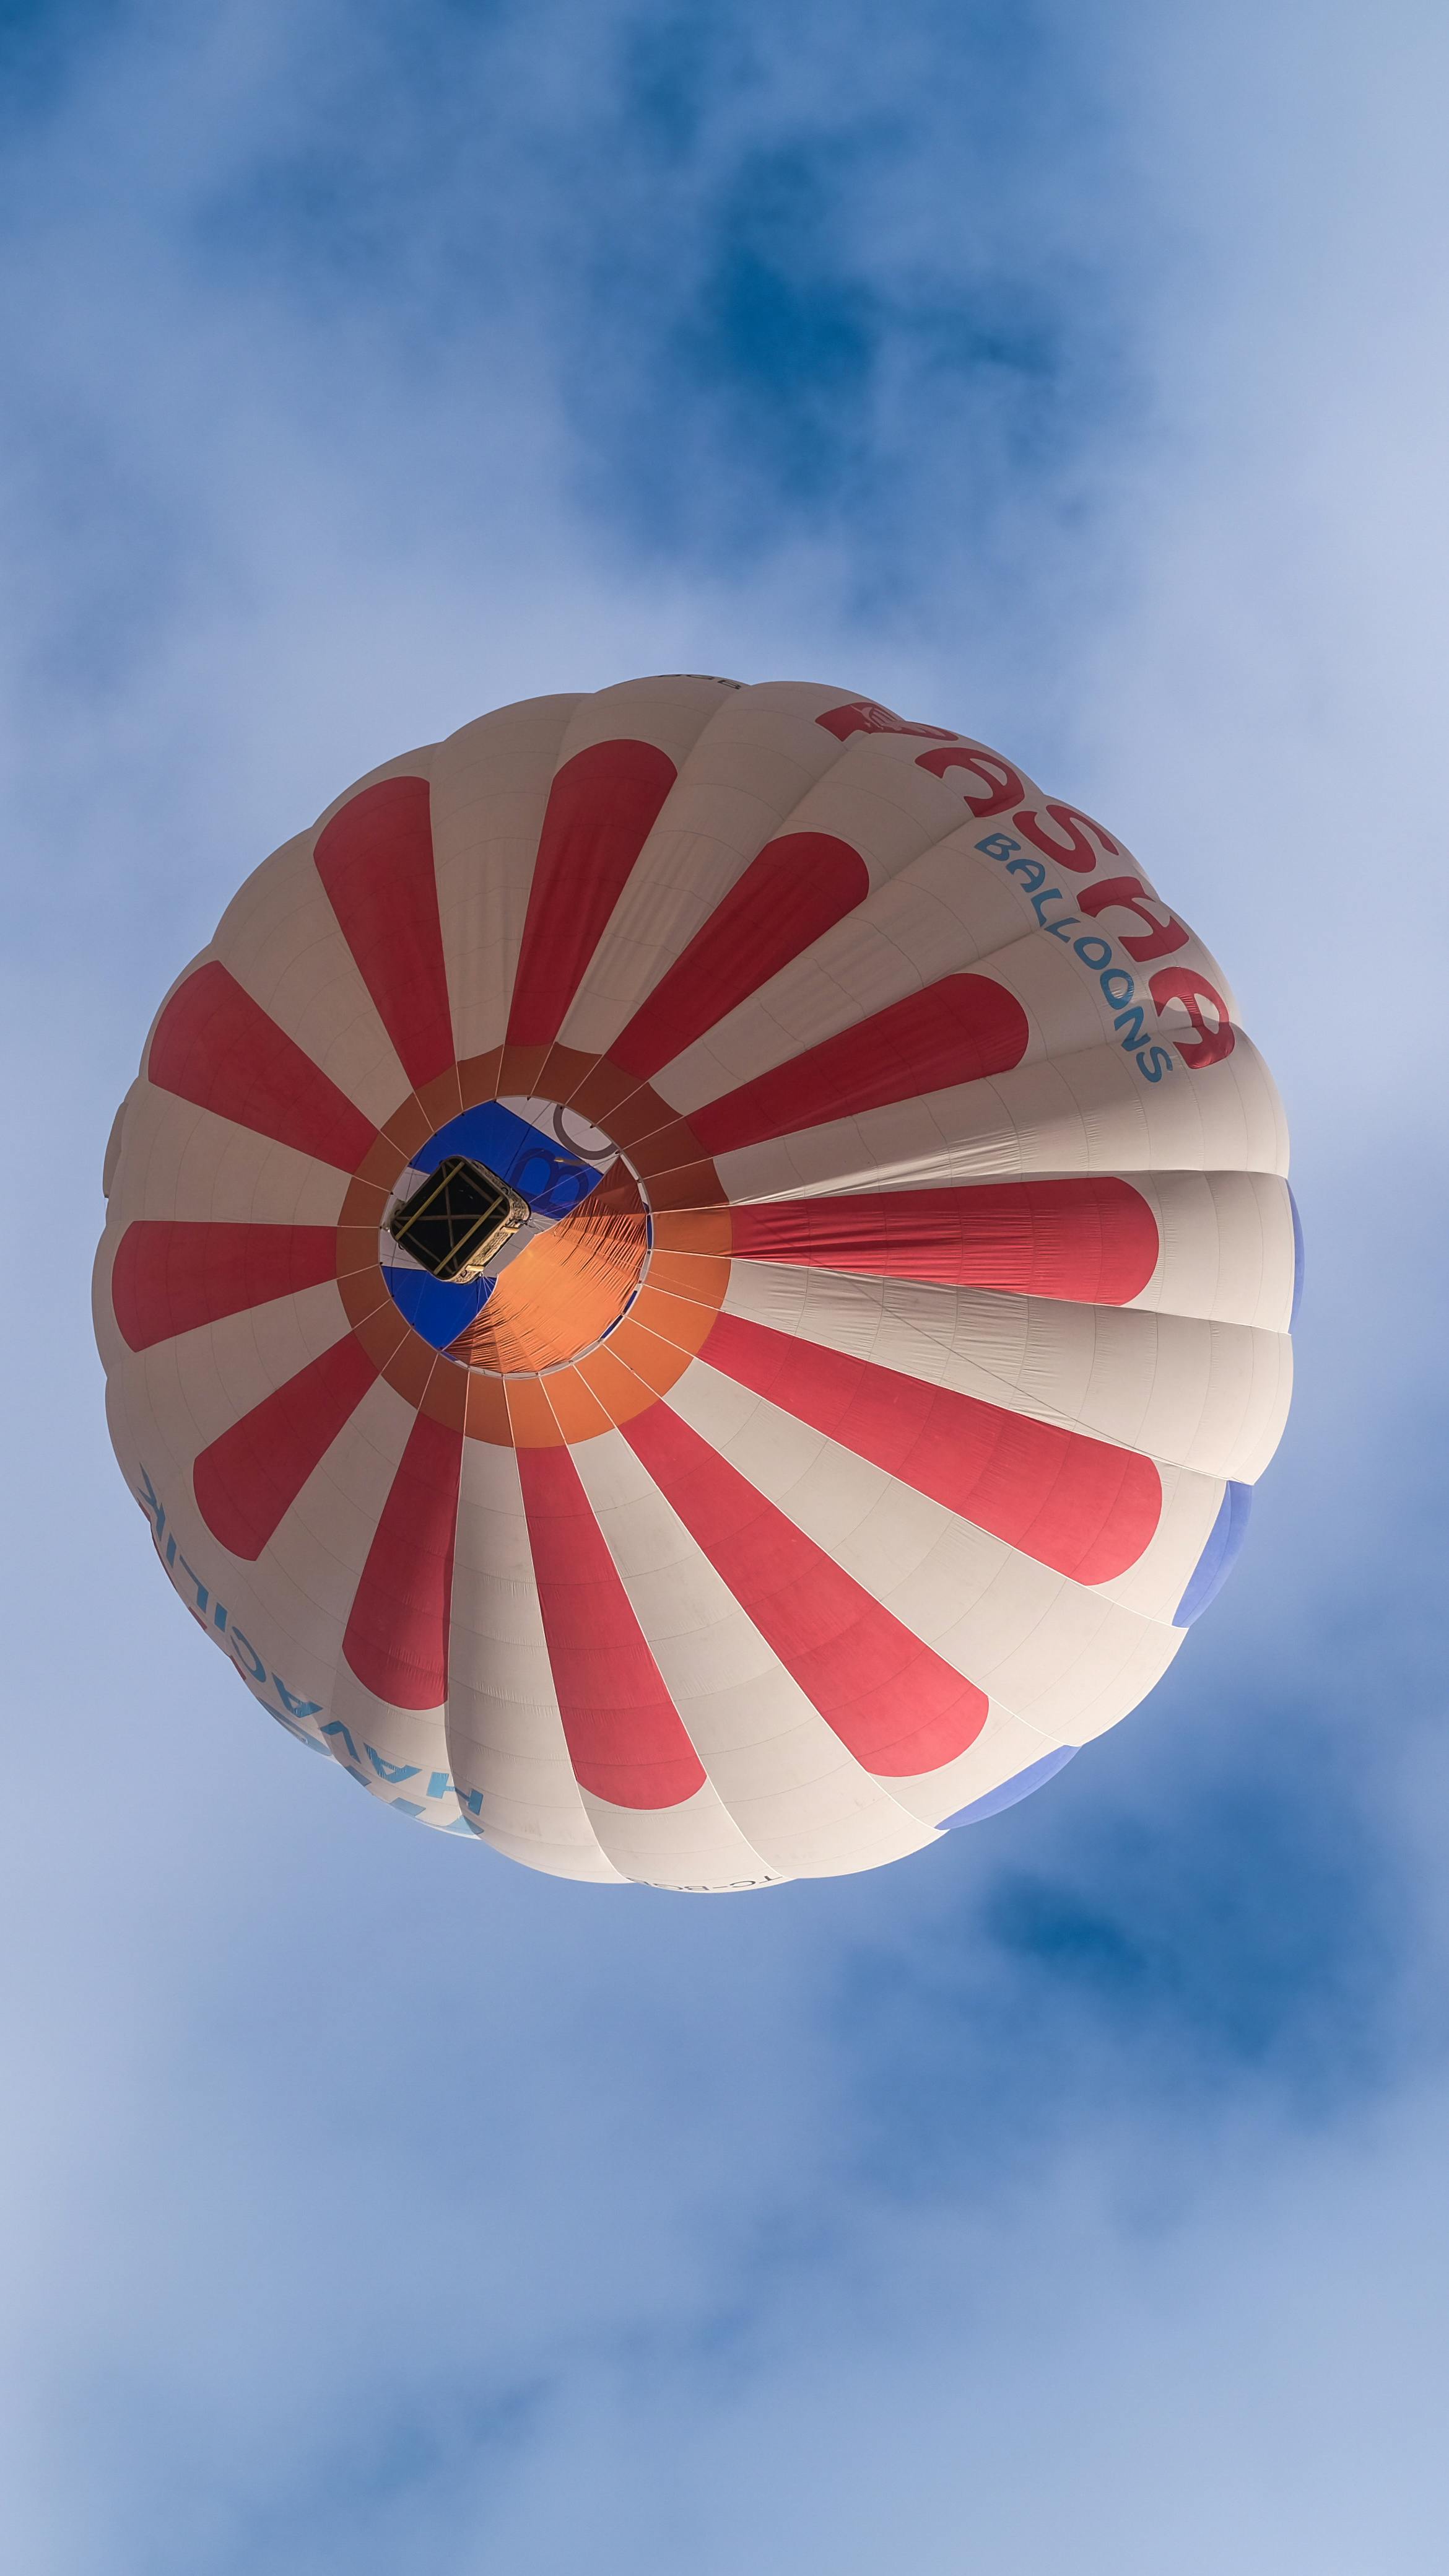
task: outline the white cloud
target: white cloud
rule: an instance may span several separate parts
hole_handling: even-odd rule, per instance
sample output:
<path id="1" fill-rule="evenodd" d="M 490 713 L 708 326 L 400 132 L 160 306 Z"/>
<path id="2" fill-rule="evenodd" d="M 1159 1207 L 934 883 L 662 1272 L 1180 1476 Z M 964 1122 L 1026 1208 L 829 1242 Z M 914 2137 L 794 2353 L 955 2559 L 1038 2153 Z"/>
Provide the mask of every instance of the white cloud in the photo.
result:
<path id="1" fill-rule="evenodd" d="M 1369 20 L 1276 1 L 1190 20 L 1124 8 L 1022 29 L 922 5 L 888 47 L 865 10 L 734 17 L 732 47 L 681 69 L 664 9 L 427 22 L 464 65 L 455 96 L 388 11 L 316 9 L 114 20 L 12 138 L 6 328 L 18 389 L 0 493 L 13 533 L 11 1210 L 48 1191 L 55 1231 L 11 1233 L 13 1860 L 9 2395 L 13 2558 L 63 2575 L 484 2565 L 1043 2569 L 1431 2569 L 1440 2513 L 1424 2390 L 1442 2380 L 1434 1484 L 1442 1092 L 1437 909 L 1444 606 L 1442 22 L 1403 0 Z M 1120 827 L 1229 960 L 1296 1122 L 1312 1261 L 1301 1408 L 1240 1573 L 1155 1706 L 1016 1817 L 892 1874 L 719 1910 L 562 1889 L 401 1829 L 260 1724 L 154 1578 L 105 1446 L 84 1311 L 92 1171 L 153 1004 L 246 867 L 372 761 L 511 695 L 659 667 L 818 671 L 995 736 Z M 651 554 L 613 449 L 636 377 L 727 476 L 726 394 L 669 376 L 671 296 L 704 270 L 740 172 L 802 140 L 855 154 L 818 256 L 885 312 L 866 469 L 824 513 L 766 512 L 768 443 Z M 1079 332 L 1055 344 L 1078 426 L 1039 457 L 1013 446 L 1011 404 L 958 389 L 916 428 L 919 313 L 971 264 L 1053 299 L 1069 261 Z M 1010 1944 L 991 1906 L 1026 1880 L 1096 1909 L 1158 1967 L 1150 2008 L 1124 2011 Z M 604 339 L 557 271 L 597 223 L 608 248 L 664 206 L 681 244 L 640 248 L 641 312 L 598 401 L 578 390 Z M 1231 2039 L 1244 1989 L 1278 1978 L 1260 2055 Z M 643 130 L 650 96 L 694 136 L 682 169 Z M 718 531 L 742 505 L 761 512 L 759 547 L 732 563 Z M 376 181 L 341 221 L 325 190 L 358 168 Z M 859 569 L 890 540 L 908 569 L 893 592 Z M 1345 1917 L 1318 1967 L 1294 1934 Z"/>

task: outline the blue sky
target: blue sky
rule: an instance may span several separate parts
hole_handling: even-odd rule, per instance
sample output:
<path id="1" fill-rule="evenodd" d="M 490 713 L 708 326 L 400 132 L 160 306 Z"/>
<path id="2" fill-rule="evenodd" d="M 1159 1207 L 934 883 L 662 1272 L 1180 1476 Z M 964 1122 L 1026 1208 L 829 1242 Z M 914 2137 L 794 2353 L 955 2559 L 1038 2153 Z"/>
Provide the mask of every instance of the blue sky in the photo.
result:
<path id="1" fill-rule="evenodd" d="M 1442 701 L 1446 621 L 1444 16 L 1427 5 L 1022 6 L 791 0 L 124 6 L 87 1 L 0 15 L 5 957 L 12 1211 L 50 1209 L 7 1270 L 7 1849 L 0 2533 L 25 2576 L 305 2576 L 693 2569 L 1078 2576 L 1415 2576 L 1442 2566 L 1446 2241 L 1443 1220 Z M 373 762 L 518 694 L 672 668 L 828 678 L 988 738 L 1120 829 L 1226 960 L 1287 1098 L 1311 1259 L 1296 1411 L 1234 1582 L 1150 1704 L 1033 1802 L 894 1871 L 719 1905 L 565 1887 L 407 1828 L 265 1727 L 160 1583 L 106 1447 L 86 1308 L 102 1143 L 155 1003 L 247 869 Z"/>

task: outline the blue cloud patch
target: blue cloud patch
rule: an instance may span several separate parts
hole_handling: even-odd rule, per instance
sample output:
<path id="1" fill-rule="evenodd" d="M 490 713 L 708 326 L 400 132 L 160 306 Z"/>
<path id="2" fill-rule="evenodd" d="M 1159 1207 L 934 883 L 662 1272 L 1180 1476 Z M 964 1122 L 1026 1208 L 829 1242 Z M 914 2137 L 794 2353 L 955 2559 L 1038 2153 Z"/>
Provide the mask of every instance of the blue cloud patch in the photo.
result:
<path id="1" fill-rule="evenodd" d="M 941 1869 L 968 1847 L 980 1871 L 903 1945 L 860 1955 L 841 2006 L 864 2058 L 863 2092 L 884 2108 L 865 2159 L 901 2190 L 932 2176 L 999 2173 L 1003 2159 L 1048 2152 L 1073 2128 L 1125 2115 L 1193 2136 L 1252 2099 L 1295 2121 L 1330 2117 L 1393 2079 L 1406 2040 L 1395 2004 L 1414 1932 L 1391 1841 L 1309 1717 L 1263 1710 L 1250 1733 L 1222 1736 L 1223 1772 L 1205 1779 L 1184 1759 L 1175 1794 L 1135 1812 L 1093 1806 L 1092 1765 L 1077 1764 L 1071 1798 L 1022 1809 L 1023 1823 L 938 1847 Z"/>

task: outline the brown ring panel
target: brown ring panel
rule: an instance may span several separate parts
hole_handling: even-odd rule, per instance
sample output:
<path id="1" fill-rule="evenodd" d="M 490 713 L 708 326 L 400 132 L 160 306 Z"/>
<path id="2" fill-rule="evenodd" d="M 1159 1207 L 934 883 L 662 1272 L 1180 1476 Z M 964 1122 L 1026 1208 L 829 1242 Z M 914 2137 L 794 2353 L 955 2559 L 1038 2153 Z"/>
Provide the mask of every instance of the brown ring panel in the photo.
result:
<path id="1" fill-rule="evenodd" d="M 730 1215 L 715 1169 L 684 1122 L 657 1094 L 608 1060 L 556 1043 L 546 1047 L 499 1047 L 463 1061 L 401 1102 L 376 1136 L 346 1192 L 337 1229 L 337 1282 L 352 1329 L 388 1384 L 416 1410 L 495 1446 L 553 1446 L 588 1438 L 643 1411 L 667 1393 L 704 1345 L 730 1277 Z M 616 1201 L 612 1228 L 595 1193 L 499 1275 L 514 1282 L 507 1306 L 488 1322 L 494 1299 L 448 1353 L 439 1353 L 409 1325 L 387 1291 L 377 1239 L 388 1198 L 418 1147 L 461 1112 L 497 1097 L 546 1096 L 613 1136 L 610 1109 L 633 1136 L 669 1137 L 665 1156 L 629 1158 L 599 1186 Z M 638 1165 L 653 1158 L 667 1166 L 646 1188 L 637 1177 Z M 553 1252 L 530 1271 L 524 1266 L 551 1245 Z M 652 1251 L 642 1220 L 652 1220 Z"/>

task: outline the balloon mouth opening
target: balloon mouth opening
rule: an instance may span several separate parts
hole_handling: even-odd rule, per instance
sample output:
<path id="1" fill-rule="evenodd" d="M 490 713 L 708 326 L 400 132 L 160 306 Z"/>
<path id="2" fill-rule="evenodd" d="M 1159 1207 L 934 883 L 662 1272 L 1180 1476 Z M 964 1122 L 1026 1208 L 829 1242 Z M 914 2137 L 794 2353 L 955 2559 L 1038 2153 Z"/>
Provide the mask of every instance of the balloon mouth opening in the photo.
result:
<path id="1" fill-rule="evenodd" d="M 558 1102 L 532 1097 L 491 1101 L 446 1121 L 420 1149 L 381 1222 L 380 1253 L 388 1293 L 416 1332 L 449 1362 L 494 1377 L 539 1376 L 574 1364 L 605 1343 L 634 1305 L 649 1268 L 653 1245 L 653 1218 L 641 1179 L 607 1131 L 576 1119 L 570 1127 Z"/>
<path id="2" fill-rule="evenodd" d="M 395 1243 L 433 1279 L 464 1287 L 482 1278 L 490 1261 L 530 1217 L 529 1203 L 485 1165 L 459 1154 L 446 1157 L 414 1193 L 393 1210 L 386 1227 Z"/>
<path id="3" fill-rule="evenodd" d="M 573 1364 L 606 1343 L 634 1306 L 648 1274 L 653 1245 L 652 1215 L 638 1180 L 620 1158 L 610 1175 L 571 1213 L 525 1247 L 517 1260 L 500 1270 L 480 1311 L 448 1349 L 446 1357 L 497 1376 L 541 1375 Z"/>
<path id="4" fill-rule="evenodd" d="M 649 1408 L 676 1382 L 707 1339 L 729 1284 L 731 1231 L 718 1176 L 678 1114 L 604 1058 L 567 1054 L 541 1068 L 535 1051 L 503 1050 L 461 1064 L 399 1105 L 355 1174 L 338 1223 L 338 1282 L 345 1309 L 364 1350 L 396 1394 L 473 1439 L 518 1448 L 575 1441 Z"/>

